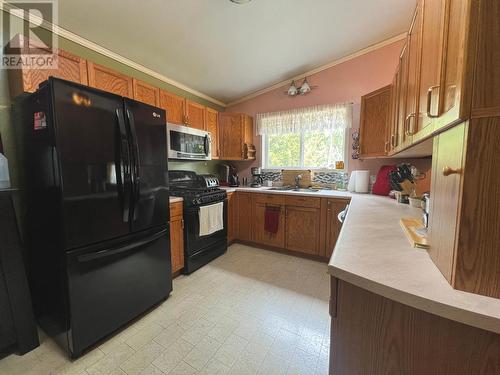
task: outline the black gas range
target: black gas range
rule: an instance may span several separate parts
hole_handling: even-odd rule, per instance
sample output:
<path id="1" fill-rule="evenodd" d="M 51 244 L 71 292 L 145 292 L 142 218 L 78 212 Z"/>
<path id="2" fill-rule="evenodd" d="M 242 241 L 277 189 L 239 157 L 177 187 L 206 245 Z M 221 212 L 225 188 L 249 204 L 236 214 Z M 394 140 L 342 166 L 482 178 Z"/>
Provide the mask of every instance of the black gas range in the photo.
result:
<path id="1" fill-rule="evenodd" d="M 183 197 L 184 233 L 184 242 L 185 262 L 184 273 L 188 274 L 198 269 L 212 260 L 226 252 L 227 248 L 227 194 L 225 190 L 219 188 L 219 181 L 214 175 L 198 175 L 194 172 L 190 171 L 175 171 L 169 171 L 170 196 Z M 224 228 L 209 235 L 200 236 L 200 222 L 199 215 L 200 207 L 212 205 L 223 201 L 223 218 Z"/>

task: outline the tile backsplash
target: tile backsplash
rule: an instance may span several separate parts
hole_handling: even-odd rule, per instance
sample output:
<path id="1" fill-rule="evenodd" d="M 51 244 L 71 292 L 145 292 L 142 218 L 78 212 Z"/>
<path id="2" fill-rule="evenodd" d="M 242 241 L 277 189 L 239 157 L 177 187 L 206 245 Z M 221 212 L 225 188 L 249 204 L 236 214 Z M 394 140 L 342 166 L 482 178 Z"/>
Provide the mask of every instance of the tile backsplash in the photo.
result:
<path id="1" fill-rule="evenodd" d="M 349 176 L 347 172 L 337 171 L 314 171 L 313 174 L 313 182 L 323 184 L 328 184 L 337 183 L 335 184 L 343 183 L 344 186 L 347 186 Z M 263 180 L 279 181 L 282 177 L 282 174 L 280 170 L 268 171 L 262 171 L 262 176 Z"/>

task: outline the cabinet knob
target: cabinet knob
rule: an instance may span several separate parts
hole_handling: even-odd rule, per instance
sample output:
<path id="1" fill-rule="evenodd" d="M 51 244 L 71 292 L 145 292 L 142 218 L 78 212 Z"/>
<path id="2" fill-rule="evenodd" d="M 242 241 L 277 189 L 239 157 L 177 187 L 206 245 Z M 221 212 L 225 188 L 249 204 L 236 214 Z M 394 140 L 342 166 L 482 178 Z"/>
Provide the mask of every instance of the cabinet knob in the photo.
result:
<path id="1" fill-rule="evenodd" d="M 443 174 L 444 176 L 448 176 L 454 174 L 460 174 L 462 173 L 462 169 L 460 168 L 454 169 L 448 166 L 445 166 L 443 169 Z"/>

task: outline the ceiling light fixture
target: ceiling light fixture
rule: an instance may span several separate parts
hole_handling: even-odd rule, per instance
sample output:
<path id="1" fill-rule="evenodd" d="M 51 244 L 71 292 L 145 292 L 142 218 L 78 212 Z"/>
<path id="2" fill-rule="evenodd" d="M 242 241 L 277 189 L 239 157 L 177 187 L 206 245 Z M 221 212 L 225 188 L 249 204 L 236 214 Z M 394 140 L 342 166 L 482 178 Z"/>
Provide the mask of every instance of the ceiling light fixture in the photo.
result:
<path id="1" fill-rule="evenodd" d="M 306 77 L 305 77 L 300 87 L 297 87 L 294 80 L 292 80 L 291 84 L 288 90 L 284 92 L 287 96 L 293 97 L 299 95 L 305 95 L 311 92 L 311 90 L 316 88 L 319 86 L 310 86 L 308 82 Z"/>
<path id="2" fill-rule="evenodd" d="M 241 5 L 241 4 L 245 4 L 250 2 L 253 0 L 230 0 L 231 2 Z"/>

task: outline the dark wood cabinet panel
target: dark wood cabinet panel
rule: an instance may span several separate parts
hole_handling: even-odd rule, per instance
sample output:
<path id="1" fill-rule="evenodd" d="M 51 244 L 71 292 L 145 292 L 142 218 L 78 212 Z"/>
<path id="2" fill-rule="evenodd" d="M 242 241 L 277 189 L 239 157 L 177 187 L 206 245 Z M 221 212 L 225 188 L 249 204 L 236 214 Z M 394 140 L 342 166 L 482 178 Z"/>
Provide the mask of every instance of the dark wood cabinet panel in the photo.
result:
<path id="1" fill-rule="evenodd" d="M 382 375 L 390 374 L 477 375 L 492 375 L 500 373 L 500 335 L 442 318 L 393 301 L 350 284 L 342 280 L 331 283 L 336 287 L 331 293 L 336 315 L 332 314 L 330 354 L 330 374 L 359 374 Z"/>

